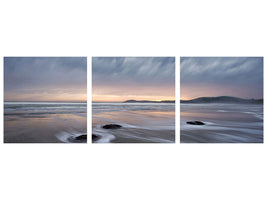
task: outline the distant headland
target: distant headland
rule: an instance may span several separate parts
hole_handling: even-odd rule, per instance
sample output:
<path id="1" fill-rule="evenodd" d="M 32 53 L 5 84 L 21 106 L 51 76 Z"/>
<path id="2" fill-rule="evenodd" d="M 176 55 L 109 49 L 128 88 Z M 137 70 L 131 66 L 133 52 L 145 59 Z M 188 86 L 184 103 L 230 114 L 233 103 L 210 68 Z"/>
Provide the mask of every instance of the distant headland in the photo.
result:
<path id="1" fill-rule="evenodd" d="M 175 103 L 175 100 L 166 100 L 156 101 L 142 100 L 127 100 L 122 103 Z"/>
<path id="2" fill-rule="evenodd" d="M 245 99 L 236 97 L 228 96 L 220 96 L 216 97 L 201 97 L 189 100 L 180 100 L 180 103 L 234 103 L 251 104 L 263 104 L 263 99 Z"/>

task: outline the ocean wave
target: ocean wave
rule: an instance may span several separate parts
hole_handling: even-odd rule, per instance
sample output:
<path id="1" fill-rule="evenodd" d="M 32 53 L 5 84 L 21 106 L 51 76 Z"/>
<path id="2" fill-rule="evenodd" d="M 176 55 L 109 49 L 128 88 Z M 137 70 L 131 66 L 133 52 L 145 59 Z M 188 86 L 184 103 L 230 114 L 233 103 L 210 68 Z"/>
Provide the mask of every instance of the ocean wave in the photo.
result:
<path id="1" fill-rule="evenodd" d="M 87 104 L 85 103 L 54 103 L 28 102 L 5 102 L 4 105 L 4 114 L 7 115 L 25 115 L 32 114 L 30 115 L 50 114 L 60 114 L 81 113 L 87 113 Z"/>
<path id="2" fill-rule="evenodd" d="M 175 109 L 175 104 L 161 103 L 162 104 L 154 103 L 93 103 L 92 106 L 92 111 L 93 113 L 106 112 L 128 111 L 155 111 L 174 111 Z"/>
<path id="3" fill-rule="evenodd" d="M 244 112 L 242 113 L 251 114 L 255 117 L 259 119 L 262 119 L 263 121 L 263 115 L 255 113 L 256 112 Z"/>
<path id="4" fill-rule="evenodd" d="M 217 112 L 227 112 L 229 111 L 223 110 L 217 110 Z"/>
<path id="5" fill-rule="evenodd" d="M 77 115 L 82 114 L 80 115 L 81 116 L 85 116 L 85 115 L 81 115 L 83 114 L 85 114 L 88 112 L 74 111 L 75 112 L 71 111 L 56 111 L 54 112 L 17 112 L 9 113 L 5 112 L 4 115 L 7 116 L 13 116 L 28 117 L 32 116 L 34 118 L 36 116 L 40 115 L 59 114 L 77 114 Z"/>

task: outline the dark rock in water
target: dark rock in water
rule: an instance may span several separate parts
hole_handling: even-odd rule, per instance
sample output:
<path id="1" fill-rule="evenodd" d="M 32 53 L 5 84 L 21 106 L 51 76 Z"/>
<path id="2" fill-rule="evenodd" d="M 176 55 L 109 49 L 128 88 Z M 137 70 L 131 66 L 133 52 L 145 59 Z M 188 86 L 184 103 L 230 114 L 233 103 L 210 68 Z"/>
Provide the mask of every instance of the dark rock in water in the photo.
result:
<path id="1" fill-rule="evenodd" d="M 187 123 L 187 124 L 196 125 L 204 125 L 206 124 L 200 121 L 190 121 L 188 122 Z"/>
<path id="2" fill-rule="evenodd" d="M 83 134 L 83 135 L 76 136 L 72 136 L 69 138 L 67 139 L 71 142 L 78 143 L 86 143 L 87 141 L 87 134 Z"/>
<path id="3" fill-rule="evenodd" d="M 121 125 L 115 124 L 109 124 L 102 126 L 102 128 L 107 129 L 117 129 L 123 127 Z"/>
<path id="4" fill-rule="evenodd" d="M 98 135 L 92 134 L 92 142 L 94 142 L 100 139 L 102 137 Z"/>
<path id="5" fill-rule="evenodd" d="M 82 134 L 84 135 L 74 136 L 70 137 L 69 140 L 70 142 L 79 143 L 86 143 L 87 141 L 87 134 Z M 94 142 L 100 139 L 101 137 L 101 136 L 93 134 L 92 135 L 92 142 Z"/>
<path id="6" fill-rule="evenodd" d="M 74 138 L 77 140 L 87 140 L 87 135 L 81 135 Z"/>

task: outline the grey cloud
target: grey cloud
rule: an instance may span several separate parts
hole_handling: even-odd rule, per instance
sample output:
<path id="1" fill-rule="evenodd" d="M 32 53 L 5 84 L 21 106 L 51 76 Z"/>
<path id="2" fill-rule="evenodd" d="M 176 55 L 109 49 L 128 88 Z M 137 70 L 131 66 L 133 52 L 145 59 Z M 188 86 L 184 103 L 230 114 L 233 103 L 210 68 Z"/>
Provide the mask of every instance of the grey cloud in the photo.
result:
<path id="1" fill-rule="evenodd" d="M 262 96 L 263 90 L 263 57 L 181 57 L 180 61 L 181 73 L 180 72 L 181 87 L 184 85 L 196 85 L 198 84 L 203 86 L 205 85 L 214 86 L 218 85 L 228 87 L 238 87 L 248 93 L 253 93 L 248 90 L 257 90 L 259 95 Z"/>
<path id="2" fill-rule="evenodd" d="M 87 71 L 87 64 L 86 57 L 4 57 L 4 84 L 5 92 L 10 93 L 15 93 L 19 94 L 28 93 L 35 93 L 40 92 L 47 93 L 56 93 L 56 91 L 60 91 L 77 90 L 86 89 Z"/>
<path id="3" fill-rule="evenodd" d="M 125 84 L 132 85 L 174 85 L 175 75 L 175 57 L 94 57 L 92 63 L 93 81 L 93 85 L 121 85 Z"/>

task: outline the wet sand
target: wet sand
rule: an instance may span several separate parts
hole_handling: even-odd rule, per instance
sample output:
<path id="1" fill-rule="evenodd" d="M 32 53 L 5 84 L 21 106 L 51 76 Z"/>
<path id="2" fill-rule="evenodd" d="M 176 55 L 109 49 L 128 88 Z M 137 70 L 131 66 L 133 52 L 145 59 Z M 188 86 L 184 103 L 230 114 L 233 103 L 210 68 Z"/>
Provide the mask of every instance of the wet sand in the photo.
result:
<path id="1" fill-rule="evenodd" d="M 264 138 L 260 135 L 256 135 L 252 133 L 245 133 L 241 131 L 227 130 L 218 130 L 214 131 L 210 130 L 194 130 L 193 134 L 192 131 L 188 131 L 184 130 L 181 134 L 180 139 L 182 144 L 183 143 L 262 143 Z"/>
<path id="2" fill-rule="evenodd" d="M 66 134 L 73 135 L 78 135 L 82 133 L 86 133 L 87 128 L 86 115 L 82 116 L 75 114 L 50 114 L 34 115 L 28 114 L 30 115 L 10 115 L 4 116 L 4 142 L 7 143 L 56 143 L 69 142 L 66 140 L 62 140 L 60 139 L 66 137 Z"/>
<path id="3" fill-rule="evenodd" d="M 93 134 L 101 136 L 101 139 L 94 141 L 94 143 L 171 143 L 175 142 L 175 111 L 153 110 L 148 110 L 114 111 L 111 109 L 103 112 L 97 112 L 93 114 L 92 125 L 92 130 Z M 118 124 L 122 126 L 121 128 L 117 129 L 103 129 L 102 126 L 106 124 Z"/>
<path id="4" fill-rule="evenodd" d="M 251 104 L 181 104 L 181 116 L 180 125 L 181 129 L 180 140 L 181 143 L 263 143 L 263 105 Z M 205 123 L 205 125 L 192 125 L 185 123 L 188 121 L 200 121 Z"/>

